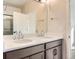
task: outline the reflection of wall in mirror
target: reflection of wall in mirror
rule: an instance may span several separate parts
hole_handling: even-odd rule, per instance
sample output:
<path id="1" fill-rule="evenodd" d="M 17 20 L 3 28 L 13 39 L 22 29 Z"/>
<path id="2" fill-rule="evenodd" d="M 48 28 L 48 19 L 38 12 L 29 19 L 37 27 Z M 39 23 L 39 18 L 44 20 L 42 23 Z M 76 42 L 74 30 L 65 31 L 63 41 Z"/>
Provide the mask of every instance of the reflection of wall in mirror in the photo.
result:
<path id="1" fill-rule="evenodd" d="M 15 12 L 14 11 L 13 17 L 13 21 L 14 25 L 13 23 L 14 27 L 13 25 L 13 31 L 20 31 L 24 34 L 35 34 L 36 32 L 36 14 L 37 13 L 33 12 L 26 14 Z"/>
<path id="2" fill-rule="evenodd" d="M 11 5 L 5 5 L 4 3 L 3 8 L 3 12 L 4 14 L 13 15 L 13 12 L 17 11 L 15 12 L 21 12 L 21 8 L 16 7 Z"/>
<path id="3" fill-rule="evenodd" d="M 3 15 L 4 13 L 3 18 L 3 35 L 12 35 L 13 33 L 13 12 L 17 11 L 15 12 L 21 12 L 21 9 L 17 7 L 10 5 L 8 5 L 4 4 L 3 7 Z"/>
<path id="4" fill-rule="evenodd" d="M 46 18 L 45 14 L 46 10 L 45 9 L 45 5 L 43 4 L 38 3 L 40 2 L 33 1 L 31 2 L 27 2 L 29 3 L 25 4 L 22 10 L 22 12 L 27 14 L 28 13 L 32 11 L 35 11 L 37 16 L 36 18 L 37 20 L 37 26 L 36 24 L 37 28 L 37 32 L 41 33 L 39 32 L 44 31 L 46 30 L 45 27 L 46 29 L 45 22 L 46 19 L 45 16 Z"/>

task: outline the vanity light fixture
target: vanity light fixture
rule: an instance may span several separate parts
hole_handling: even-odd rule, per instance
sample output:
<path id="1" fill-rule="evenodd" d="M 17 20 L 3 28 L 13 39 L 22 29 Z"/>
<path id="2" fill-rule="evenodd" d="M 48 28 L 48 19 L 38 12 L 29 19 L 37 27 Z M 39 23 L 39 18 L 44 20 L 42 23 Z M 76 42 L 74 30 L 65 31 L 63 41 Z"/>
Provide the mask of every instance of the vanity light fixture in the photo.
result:
<path id="1" fill-rule="evenodd" d="M 41 3 L 44 3 L 48 0 L 34 0 Z"/>

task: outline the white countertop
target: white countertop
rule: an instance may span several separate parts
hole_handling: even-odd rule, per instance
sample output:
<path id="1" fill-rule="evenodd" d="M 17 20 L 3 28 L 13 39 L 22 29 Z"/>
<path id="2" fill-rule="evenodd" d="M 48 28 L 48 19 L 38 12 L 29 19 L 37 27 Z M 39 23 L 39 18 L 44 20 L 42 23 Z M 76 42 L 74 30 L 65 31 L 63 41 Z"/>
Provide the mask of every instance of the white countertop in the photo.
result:
<path id="1" fill-rule="evenodd" d="M 58 35 L 50 37 L 36 37 L 24 38 L 24 40 L 29 40 L 29 39 L 33 41 L 29 42 L 19 43 L 15 42 L 15 40 L 14 40 L 10 37 L 5 37 L 4 40 L 3 52 L 6 52 L 14 50 L 23 48 L 31 46 L 40 44 L 52 41 L 58 40 L 63 38 L 63 36 L 61 35 L 56 36 Z"/>

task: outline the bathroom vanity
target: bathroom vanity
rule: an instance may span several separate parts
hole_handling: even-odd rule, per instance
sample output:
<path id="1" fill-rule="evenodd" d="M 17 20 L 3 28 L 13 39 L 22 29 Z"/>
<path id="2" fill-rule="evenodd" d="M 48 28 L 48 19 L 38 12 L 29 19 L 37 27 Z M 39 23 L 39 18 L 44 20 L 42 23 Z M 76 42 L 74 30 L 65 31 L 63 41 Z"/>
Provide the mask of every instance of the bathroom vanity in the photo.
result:
<path id="1" fill-rule="evenodd" d="M 36 40 L 37 43 L 34 42 L 34 44 L 30 43 L 32 44 L 28 44 L 29 46 L 26 45 L 26 47 L 22 47 L 17 49 L 10 50 L 12 49 L 4 51 L 3 58 L 4 59 L 62 59 L 62 43 L 63 39 L 57 39 L 53 40 L 55 39 L 51 40 L 47 40 L 49 41 L 41 39 L 42 40 L 37 42 Z M 38 44 L 38 42 L 39 42 L 39 43 Z"/>

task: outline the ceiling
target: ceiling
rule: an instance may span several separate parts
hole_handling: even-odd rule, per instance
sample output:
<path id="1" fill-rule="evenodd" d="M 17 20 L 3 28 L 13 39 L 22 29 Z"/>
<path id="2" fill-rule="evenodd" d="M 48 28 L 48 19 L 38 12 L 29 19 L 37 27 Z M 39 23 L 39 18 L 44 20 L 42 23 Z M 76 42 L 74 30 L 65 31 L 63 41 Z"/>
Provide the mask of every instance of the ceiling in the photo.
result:
<path id="1" fill-rule="evenodd" d="M 4 2 L 2 3 L 7 4 L 8 4 L 20 7 L 20 6 L 24 5 L 24 4 L 29 2 L 31 0 L 3 0 Z"/>

